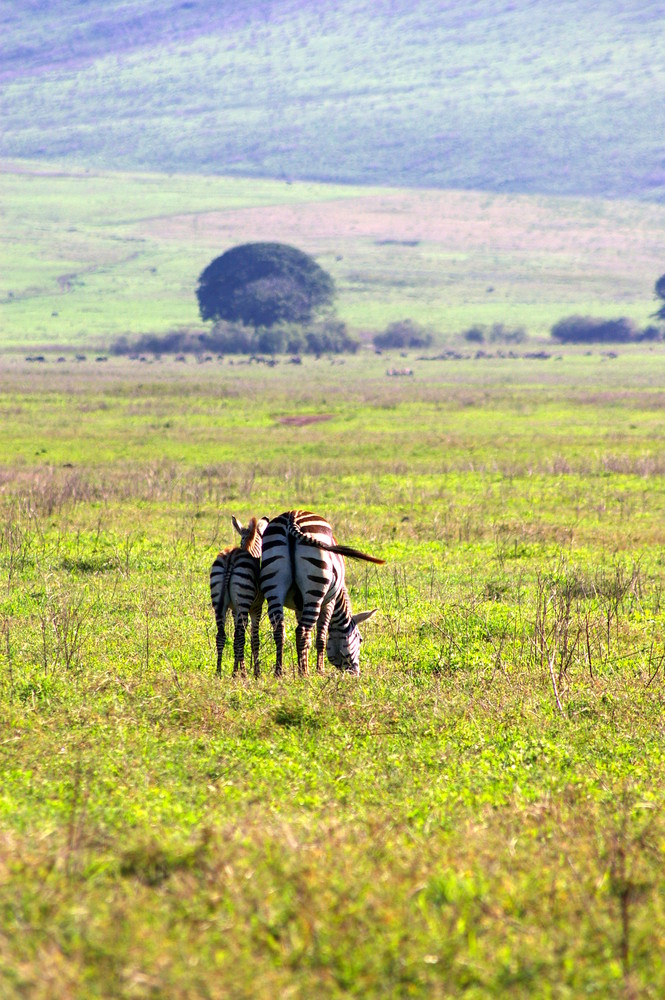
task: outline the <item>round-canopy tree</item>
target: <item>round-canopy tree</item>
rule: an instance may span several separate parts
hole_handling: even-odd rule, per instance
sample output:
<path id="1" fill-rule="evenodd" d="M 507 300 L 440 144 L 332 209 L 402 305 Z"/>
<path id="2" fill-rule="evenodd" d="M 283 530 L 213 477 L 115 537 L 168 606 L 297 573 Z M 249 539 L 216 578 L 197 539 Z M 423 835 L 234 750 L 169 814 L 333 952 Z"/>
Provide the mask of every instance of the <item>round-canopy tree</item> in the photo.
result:
<path id="1" fill-rule="evenodd" d="M 257 327 L 268 327 L 287 322 L 308 322 L 317 310 L 332 303 L 335 291 L 333 279 L 307 254 L 291 246 L 278 243 L 250 243 L 234 247 L 212 261 L 200 275 L 197 292 L 200 314 L 203 320 L 224 320 Z"/>
<path id="2" fill-rule="evenodd" d="M 663 303 L 654 315 L 660 319 L 665 321 L 665 274 L 656 280 L 655 289 L 655 294 L 661 301 Z"/>

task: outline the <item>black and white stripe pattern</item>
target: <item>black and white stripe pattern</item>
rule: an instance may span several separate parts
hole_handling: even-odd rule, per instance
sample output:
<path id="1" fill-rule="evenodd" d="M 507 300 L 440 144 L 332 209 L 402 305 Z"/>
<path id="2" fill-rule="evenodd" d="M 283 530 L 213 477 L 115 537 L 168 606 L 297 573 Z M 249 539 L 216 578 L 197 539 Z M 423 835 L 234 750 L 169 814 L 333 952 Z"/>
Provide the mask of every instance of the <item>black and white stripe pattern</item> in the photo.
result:
<path id="1" fill-rule="evenodd" d="M 284 607 L 295 610 L 297 619 L 296 640 L 299 674 L 306 674 L 313 630 L 316 625 L 317 671 L 323 671 L 324 649 L 331 663 L 340 669 L 355 674 L 359 674 L 359 654 L 361 639 L 357 624 L 372 615 L 374 611 L 352 615 L 345 579 L 344 555 L 377 563 L 382 560 L 336 543 L 330 524 L 323 518 L 309 511 L 295 510 L 286 512 L 271 520 L 263 535 L 260 585 L 268 603 L 268 611 L 276 646 L 275 675 L 281 675 L 283 667 L 284 623 Z"/>
<path id="2" fill-rule="evenodd" d="M 216 647 L 217 651 L 217 675 L 221 677 L 221 662 L 226 639 L 225 625 L 228 611 L 232 609 L 234 620 L 234 662 L 233 675 L 245 674 L 244 653 L 247 624 L 251 619 L 251 649 L 254 673 L 258 677 L 260 672 L 259 659 L 259 627 L 264 600 L 259 581 L 261 546 L 261 536 L 268 522 L 267 517 L 260 520 L 252 518 L 246 528 L 233 517 L 233 525 L 240 535 L 240 547 L 226 549 L 217 556 L 210 570 L 210 592 L 217 625 Z"/>

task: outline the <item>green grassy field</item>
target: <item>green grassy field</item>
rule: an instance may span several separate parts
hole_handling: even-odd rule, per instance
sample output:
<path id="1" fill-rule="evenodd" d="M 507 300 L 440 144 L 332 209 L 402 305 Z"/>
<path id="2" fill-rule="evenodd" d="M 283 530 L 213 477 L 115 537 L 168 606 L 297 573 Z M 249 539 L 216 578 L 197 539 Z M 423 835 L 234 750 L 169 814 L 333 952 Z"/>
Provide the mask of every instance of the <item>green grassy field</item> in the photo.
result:
<path id="1" fill-rule="evenodd" d="M 267 366 L 221 363 L 27 362 L 6 353 L 0 365 L 0 996 L 100 998 L 195 997 L 661 997 L 665 989 L 665 757 L 663 746 L 665 498 L 662 415 L 665 356 L 660 348 L 607 353 L 568 350 L 546 359 L 438 361 L 381 357 Z M 232 680 L 229 648 L 221 682 L 214 676 L 214 626 L 206 571 L 219 547 L 233 542 L 230 515 L 270 514 L 302 504 L 329 516 L 339 538 L 386 558 L 385 567 L 347 566 L 353 607 L 380 609 L 365 628 L 359 679 L 327 673 L 296 678 L 293 621 L 288 625 L 286 675 L 280 683 L 271 676 L 272 638 L 263 623 L 261 679 Z M 326 415 L 327 421 L 294 427 L 284 417 Z M 392 364 L 412 366 L 413 378 L 386 378 Z"/>
<path id="2" fill-rule="evenodd" d="M 611 317 L 625 315 L 645 326 L 655 309 L 654 283 L 663 271 L 662 241 L 665 208 L 651 204 L 578 199 L 554 199 L 458 192 L 415 191 L 216 178 L 97 172 L 5 162 L 0 173 L 0 190 L 4 207 L 0 278 L 0 350 L 87 347 L 105 351 L 116 337 L 200 327 L 195 292 L 199 274 L 213 258 L 235 244 L 257 240 L 284 241 L 311 253 L 336 280 L 338 313 L 358 335 L 366 337 L 396 320 L 410 318 L 429 327 L 442 344 L 476 323 L 522 326 L 535 338 L 547 337 L 550 325 L 573 312 Z"/>

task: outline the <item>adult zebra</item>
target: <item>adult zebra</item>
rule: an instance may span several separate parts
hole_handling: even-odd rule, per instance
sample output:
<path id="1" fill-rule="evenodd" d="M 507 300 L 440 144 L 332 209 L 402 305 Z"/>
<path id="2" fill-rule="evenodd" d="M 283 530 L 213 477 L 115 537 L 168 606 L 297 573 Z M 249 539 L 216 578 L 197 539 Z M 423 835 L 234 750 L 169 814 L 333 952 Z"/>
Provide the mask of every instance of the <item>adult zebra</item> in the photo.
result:
<path id="1" fill-rule="evenodd" d="M 259 626 L 262 612 L 263 600 L 259 579 L 262 535 L 268 523 L 268 518 L 264 517 L 259 520 L 253 517 L 245 528 L 236 518 L 232 517 L 233 526 L 240 536 L 240 546 L 228 548 L 219 553 L 212 565 L 210 573 L 210 592 L 217 625 L 216 647 L 217 651 L 216 675 L 221 676 L 221 662 L 226 639 L 225 625 L 228 611 L 232 609 L 234 620 L 234 662 L 233 675 L 245 674 L 244 654 L 247 622 L 251 619 L 250 641 L 254 675 L 259 677 Z"/>
<path id="2" fill-rule="evenodd" d="M 284 622 L 284 607 L 295 610 L 297 619 L 296 640 L 299 674 L 306 674 L 313 629 L 316 624 L 317 671 L 323 671 L 324 648 L 331 663 L 340 669 L 358 675 L 361 638 L 357 625 L 375 613 L 376 609 L 352 615 L 349 597 L 345 584 L 345 570 L 344 555 L 380 564 L 383 560 L 336 543 L 330 524 L 319 515 L 303 510 L 291 510 L 283 513 L 270 521 L 263 535 L 260 585 L 268 603 L 268 613 L 276 644 L 275 675 L 282 674 L 285 627 Z"/>

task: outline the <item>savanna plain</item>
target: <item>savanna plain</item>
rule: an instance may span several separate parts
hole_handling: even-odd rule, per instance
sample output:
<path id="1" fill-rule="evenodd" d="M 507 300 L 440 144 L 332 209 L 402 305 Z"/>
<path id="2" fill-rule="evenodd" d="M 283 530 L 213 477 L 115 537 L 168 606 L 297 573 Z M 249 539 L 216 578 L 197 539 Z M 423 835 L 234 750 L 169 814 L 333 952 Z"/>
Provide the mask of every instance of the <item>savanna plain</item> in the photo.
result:
<path id="1" fill-rule="evenodd" d="M 386 378 L 389 359 L 369 355 L 267 365 L 117 359 L 31 363 L 7 354 L 0 367 L 0 996 L 59 997 L 660 997 L 665 993 L 664 508 L 663 394 L 665 353 L 659 344 L 612 351 L 555 350 L 540 357 L 408 360 L 413 376 Z M 347 562 L 353 609 L 379 608 L 364 629 L 360 677 L 296 673 L 293 619 L 288 622 L 285 677 L 272 677 L 273 643 L 266 621 L 262 626 L 262 676 L 232 679 L 230 647 L 217 679 L 207 571 L 219 548 L 234 542 L 230 516 L 272 515 L 299 505 L 328 516 L 340 540 L 386 559 L 381 567 Z"/>

